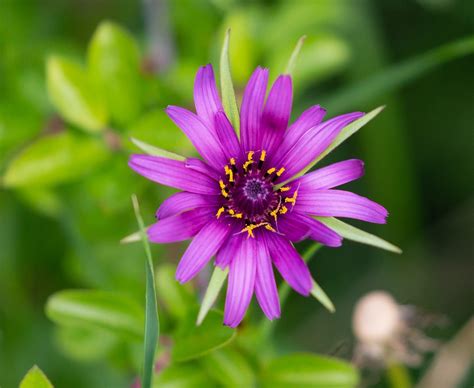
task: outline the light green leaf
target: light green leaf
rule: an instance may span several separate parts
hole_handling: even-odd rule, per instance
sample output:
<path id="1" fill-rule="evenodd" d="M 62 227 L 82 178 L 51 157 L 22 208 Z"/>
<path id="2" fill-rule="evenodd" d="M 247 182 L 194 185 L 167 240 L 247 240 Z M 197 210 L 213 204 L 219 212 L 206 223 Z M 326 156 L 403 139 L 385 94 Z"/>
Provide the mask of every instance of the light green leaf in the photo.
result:
<path id="1" fill-rule="evenodd" d="M 318 300 L 324 307 L 332 313 L 334 313 L 335 309 L 334 305 L 330 299 L 324 291 L 314 279 L 312 279 L 313 285 L 313 286 L 310 292 L 312 296 Z"/>
<path id="2" fill-rule="evenodd" d="M 142 386 L 145 388 L 150 388 L 152 383 L 152 379 L 154 368 L 154 358 L 159 336 L 159 320 L 157 306 L 157 302 L 155 286 L 155 280 L 152 256 L 142 217 L 141 216 L 137 197 L 133 194 L 132 201 L 134 210 L 140 232 L 146 255 L 146 295 L 145 299 L 146 303 L 145 312 L 145 327 L 144 350 L 144 363 L 142 379 Z"/>
<path id="3" fill-rule="evenodd" d="M 101 23 L 95 32 L 91 40 L 88 51 L 88 64 L 91 77 L 100 89 L 104 97 L 112 119 L 119 125 L 126 125 L 139 114 L 141 107 L 141 96 L 140 57 L 138 46 L 132 37 L 123 29 L 114 23 L 107 21 Z"/>
<path id="4" fill-rule="evenodd" d="M 48 92 L 51 100 L 62 116 L 68 121 L 87 131 L 94 132 L 102 131 L 106 126 L 108 120 L 107 113 L 104 102 L 101 98 L 97 88 L 91 80 L 85 70 L 78 65 L 65 59 L 53 56 L 48 59 L 47 64 L 47 82 Z"/>
<path id="5" fill-rule="evenodd" d="M 220 57 L 220 79 L 222 100 L 224 109 L 237 134 L 239 134 L 240 128 L 240 118 L 235 95 L 232 79 L 230 68 L 229 51 L 230 29 L 226 33 Z"/>
<path id="6" fill-rule="evenodd" d="M 172 360 L 179 362 L 194 359 L 202 356 L 229 343 L 236 336 L 236 331 L 224 325 L 223 324 L 223 314 L 215 310 L 210 311 L 200 326 L 196 326 L 195 321 L 196 311 L 192 310 L 188 315 L 187 318 L 183 320 L 174 337 L 175 342 L 172 351 Z"/>
<path id="7" fill-rule="evenodd" d="M 209 376 L 197 365 L 190 363 L 173 365 L 154 375 L 153 384 L 153 388 L 198 388 L 207 387 L 211 388 L 216 386 L 209 378 Z"/>
<path id="8" fill-rule="evenodd" d="M 208 287 L 202 301 L 200 309 L 198 315 L 196 324 L 199 326 L 202 322 L 211 308 L 214 304 L 225 281 L 227 277 L 228 273 L 228 267 L 224 270 L 217 266 L 215 266 L 213 273 L 209 282 Z"/>
<path id="9" fill-rule="evenodd" d="M 324 104 L 330 112 L 339 112 L 357 105 L 365 104 L 369 103 L 379 96 L 399 88 L 445 63 L 474 53 L 474 36 L 470 36 L 444 45 L 385 69 L 369 78 L 360 81 L 329 98 Z"/>
<path id="10" fill-rule="evenodd" d="M 143 151 L 148 154 L 154 156 L 164 157 L 170 159 L 182 161 L 186 160 L 187 159 L 183 156 L 164 150 L 146 143 L 134 138 L 130 138 L 131 142 L 134 144 Z"/>
<path id="11" fill-rule="evenodd" d="M 19 388 L 53 388 L 53 386 L 46 376 L 39 367 L 35 365 L 30 369 L 20 383 Z"/>
<path id="12" fill-rule="evenodd" d="M 212 352 L 200 359 L 202 364 L 205 369 L 215 380 L 219 382 L 222 387 L 253 387 L 255 384 L 255 374 L 246 357 L 231 347 L 226 347 Z"/>
<path id="13" fill-rule="evenodd" d="M 95 139 L 77 136 L 69 132 L 63 132 L 58 134 L 42 137 L 23 150 L 9 165 L 3 178 L 3 185 L 10 187 L 50 186 L 73 180 L 86 174 L 107 159 L 109 152 L 101 142 Z"/>
<path id="14" fill-rule="evenodd" d="M 46 306 L 46 314 L 51 320 L 60 325 L 75 327 L 98 328 L 104 329 L 127 338 L 142 339 L 143 335 L 144 318 L 142 309 L 139 304 L 127 296 L 111 292 L 92 290 L 64 290 L 56 293 L 49 297 Z"/>
<path id="15" fill-rule="evenodd" d="M 62 201 L 60 196 L 52 190 L 48 188 L 37 187 L 33 190 L 29 190 L 28 186 L 18 189 L 17 192 L 18 196 L 33 209 L 41 213 L 50 217 L 57 217 L 60 213 L 63 206 Z"/>
<path id="16" fill-rule="evenodd" d="M 352 388 L 356 387 L 359 379 L 357 370 L 351 364 L 335 358 L 325 357 L 311 354 L 299 353 L 295 353 L 290 355 L 279 357 L 271 361 L 269 365 L 263 370 L 261 381 L 263 387 L 267 387 L 276 388 L 280 387 L 289 388 L 293 387 L 298 388 L 308 387 L 315 388 Z"/>
<path id="17" fill-rule="evenodd" d="M 304 42 L 306 38 L 306 35 L 303 35 L 298 41 L 291 55 L 287 65 L 285 71 L 286 74 L 293 75 L 293 72 L 299 55 Z"/>
<path id="18" fill-rule="evenodd" d="M 196 302 L 195 298 L 187 285 L 181 285 L 176 281 L 175 276 L 176 266 L 165 264 L 158 267 L 156 273 L 156 286 L 159 298 L 165 307 L 173 317 L 179 320 L 186 316 L 191 307 L 194 307 Z"/>
<path id="19" fill-rule="evenodd" d="M 141 240 L 140 233 L 138 230 L 137 232 L 135 232 L 122 238 L 120 241 L 121 244 L 126 244 L 133 243 L 137 242 Z"/>
<path id="20" fill-rule="evenodd" d="M 336 232 L 344 238 L 364 244 L 370 245 L 376 247 L 399 254 L 403 251 L 398 247 L 386 241 L 381 238 L 357 228 L 340 220 L 336 218 L 330 217 L 314 217 Z"/>

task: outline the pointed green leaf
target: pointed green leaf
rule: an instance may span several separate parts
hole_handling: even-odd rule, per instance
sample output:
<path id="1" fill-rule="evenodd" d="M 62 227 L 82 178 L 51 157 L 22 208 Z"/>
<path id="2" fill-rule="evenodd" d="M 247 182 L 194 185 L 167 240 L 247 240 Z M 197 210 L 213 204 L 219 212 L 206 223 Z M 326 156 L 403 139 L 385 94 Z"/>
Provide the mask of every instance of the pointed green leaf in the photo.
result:
<path id="1" fill-rule="evenodd" d="M 216 350 L 203 357 L 200 361 L 207 373 L 220 383 L 222 387 L 255 387 L 255 374 L 246 356 L 245 356 L 235 349 L 229 346 L 224 348 Z"/>
<path id="2" fill-rule="evenodd" d="M 114 23 L 108 21 L 100 23 L 92 38 L 88 50 L 88 64 L 91 77 L 98 86 L 104 96 L 108 111 L 115 122 L 120 125 L 126 125 L 138 115 L 141 109 L 141 98 L 140 55 L 138 45 L 129 33 Z"/>
<path id="3" fill-rule="evenodd" d="M 141 339 L 143 335 L 144 318 L 142 309 L 139 304 L 127 296 L 111 292 L 92 290 L 64 290 L 56 293 L 49 297 L 46 306 L 46 314 L 51 320 L 60 325 L 76 327 L 102 328 L 116 334 L 129 338 Z"/>
<path id="4" fill-rule="evenodd" d="M 53 386 L 46 376 L 39 367 L 35 365 L 30 369 L 20 383 L 19 388 L 53 388 Z"/>
<path id="5" fill-rule="evenodd" d="M 144 349 L 144 362 L 142 380 L 142 386 L 145 388 L 150 388 L 152 383 L 152 379 L 154 368 L 154 358 L 159 336 L 159 320 L 157 306 L 157 300 L 155 286 L 155 280 L 152 256 L 145 229 L 144 223 L 140 213 L 137 197 L 133 194 L 132 201 L 134 210 L 140 232 L 146 255 L 146 293 L 145 300 L 146 304 L 145 311 L 145 326 Z"/>
<path id="6" fill-rule="evenodd" d="M 306 35 L 303 35 L 298 41 L 291 55 L 287 65 L 285 71 L 286 74 L 293 75 L 293 72 L 299 55 L 304 42 L 306 38 Z"/>
<path id="7" fill-rule="evenodd" d="M 324 291 L 314 279 L 312 279 L 313 285 L 313 286 L 310 292 L 312 296 L 318 300 L 324 307 L 332 313 L 334 313 L 335 309 L 334 305 L 330 299 Z"/>
<path id="8" fill-rule="evenodd" d="M 121 244 L 126 244 L 133 243 L 137 242 L 141 240 L 141 236 L 139 231 L 138 231 L 136 232 L 135 232 L 122 238 L 120 241 Z"/>
<path id="9" fill-rule="evenodd" d="M 130 138 L 131 142 L 137 146 L 140 149 L 149 155 L 163 157 L 170 159 L 182 161 L 186 160 L 187 159 L 183 156 L 179 155 L 162 149 L 151 145 L 134 138 Z"/>
<path id="10" fill-rule="evenodd" d="M 205 294 L 201 304 L 196 324 L 200 325 L 215 302 L 224 283 L 227 277 L 228 273 L 228 267 L 224 270 L 217 266 L 215 266 Z"/>
<path id="11" fill-rule="evenodd" d="M 66 120 L 79 127 L 87 131 L 94 132 L 98 132 L 105 129 L 108 117 L 104 102 L 101 98 L 96 86 L 91 80 L 86 71 L 77 64 L 61 58 L 53 56 L 48 59 L 47 66 L 47 82 L 48 92 L 51 100 L 59 112 Z"/>
<path id="12" fill-rule="evenodd" d="M 240 128 L 240 119 L 232 79 L 230 68 L 229 53 L 230 29 L 226 33 L 220 57 L 220 75 L 221 91 L 223 106 L 225 111 L 237 134 L 239 134 Z"/>
<path id="13" fill-rule="evenodd" d="M 358 373 L 355 367 L 344 361 L 334 358 L 310 354 L 298 353 L 279 357 L 271 361 L 269 365 L 265 368 L 262 374 L 261 381 L 263 387 L 280 388 L 278 387 L 291 388 L 317 387 L 326 388 L 356 388 L 359 379 Z"/>
<path id="14" fill-rule="evenodd" d="M 370 245 L 376 247 L 399 254 L 403 251 L 398 247 L 386 241 L 381 238 L 364 231 L 342 221 L 336 218 L 330 217 L 315 217 L 320 221 L 333 230 L 339 234 L 344 238 L 364 244 Z"/>
<path id="15" fill-rule="evenodd" d="M 196 326 L 195 321 L 196 311 L 194 310 L 189 313 L 187 318 L 182 321 L 174 337 L 174 346 L 172 350 L 172 359 L 177 362 L 185 361 L 200 357 L 229 343 L 236 336 L 236 331 L 224 325 L 223 324 L 223 314 L 216 310 L 210 310 L 200 326 Z"/>
<path id="16" fill-rule="evenodd" d="M 63 132 L 58 134 L 42 137 L 24 149 L 9 165 L 3 178 L 3 185 L 10 187 L 52 186 L 61 183 L 71 181 L 87 173 L 107 159 L 109 152 L 101 142 L 96 139 L 77 136 L 69 132 Z"/>

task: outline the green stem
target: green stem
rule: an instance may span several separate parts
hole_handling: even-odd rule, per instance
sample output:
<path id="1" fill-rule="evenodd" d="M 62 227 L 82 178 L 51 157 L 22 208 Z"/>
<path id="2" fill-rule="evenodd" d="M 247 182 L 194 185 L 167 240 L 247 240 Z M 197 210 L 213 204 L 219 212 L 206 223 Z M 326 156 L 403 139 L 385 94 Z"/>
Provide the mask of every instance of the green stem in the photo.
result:
<path id="1" fill-rule="evenodd" d="M 403 364 L 397 363 L 391 363 L 386 370 L 387 379 L 389 384 L 392 388 L 412 388 L 412 382 L 409 373 L 407 369 Z"/>

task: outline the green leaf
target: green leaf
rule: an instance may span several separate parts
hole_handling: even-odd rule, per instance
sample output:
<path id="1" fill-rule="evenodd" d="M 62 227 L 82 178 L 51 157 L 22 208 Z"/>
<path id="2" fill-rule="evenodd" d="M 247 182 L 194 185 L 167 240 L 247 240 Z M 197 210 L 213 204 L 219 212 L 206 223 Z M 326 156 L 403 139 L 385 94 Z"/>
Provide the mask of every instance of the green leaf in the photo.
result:
<path id="1" fill-rule="evenodd" d="M 106 102 L 107 108 L 113 120 L 120 125 L 126 125 L 138 115 L 141 109 L 141 92 L 140 87 L 142 81 L 140 75 L 140 55 L 138 46 L 132 37 L 123 29 L 114 23 L 106 21 L 101 23 L 95 32 L 91 40 L 88 51 L 88 64 L 91 77 L 101 90 Z"/>
<path id="2" fill-rule="evenodd" d="M 324 105 L 331 112 L 339 112 L 357 105 L 365 104 L 369 103 L 379 96 L 399 88 L 439 66 L 445 63 L 461 57 L 474 53 L 474 36 L 471 36 L 446 44 L 422 54 L 387 68 L 369 78 L 360 81 L 329 98 Z"/>
<path id="3" fill-rule="evenodd" d="M 39 367 L 35 365 L 30 369 L 20 383 L 19 388 L 53 388 L 53 386 L 46 376 Z"/>
<path id="4" fill-rule="evenodd" d="M 58 134 L 42 137 L 23 150 L 9 165 L 3 178 L 3 185 L 10 187 L 50 186 L 65 182 L 71 181 L 86 174 L 107 159 L 109 152 L 101 142 L 95 139 L 76 136 L 69 132 L 63 132 Z"/>
<path id="5" fill-rule="evenodd" d="M 144 320 L 142 308 L 132 299 L 127 296 L 111 292 L 94 290 L 64 290 L 56 293 L 49 297 L 46 306 L 46 314 L 51 320 L 60 325 L 74 327 L 97 328 L 104 329 L 116 334 L 127 338 L 138 339 L 143 338 L 143 330 Z"/>
<path id="6" fill-rule="evenodd" d="M 187 159 L 183 156 L 164 150 L 146 143 L 134 138 L 130 138 L 131 142 L 137 146 L 140 149 L 149 155 L 163 157 L 170 159 L 182 161 L 186 160 Z"/>
<path id="7" fill-rule="evenodd" d="M 196 302 L 195 298 L 189 288 L 185 285 L 181 285 L 176 281 L 175 276 L 176 266 L 165 264 L 158 267 L 156 274 L 156 286 L 160 301 L 164 304 L 165 307 L 174 318 L 181 319 L 186 316 L 191 307 L 194 307 Z"/>
<path id="8" fill-rule="evenodd" d="M 220 79 L 222 100 L 224 109 L 237 134 L 239 134 L 240 128 L 240 118 L 235 95 L 232 79 L 230 68 L 229 51 L 230 29 L 226 33 L 220 57 Z"/>
<path id="9" fill-rule="evenodd" d="M 217 266 L 215 266 L 213 273 L 209 282 L 208 287 L 202 301 L 200 309 L 198 315 L 196 324 L 199 326 L 200 325 L 215 302 L 224 283 L 227 277 L 228 273 L 228 267 L 224 270 Z"/>
<path id="10" fill-rule="evenodd" d="M 215 387 L 216 385 L 209 381 L 209 376 L 197 365 L 189 363 L 184 364 L 173 365 L 155 374 L 153 381 L 153 388 L 190 388 Z"/>
<path id="11" fill-rule="evenodd" d="M 51 189 L 38 187 L 33 190 L 29 190 L 27 185 L 27 187 L 23 187 L 17 190 L 18 196 L 33 209 L 41 213 L 50 217 L 57 217 L 60 213 L 63 206 L 61 197 Z"/>
<path id="12" fill-rule="evenodd" d="M 183 320 L 174 337 L 175 342 L 172 351 L 172 360 L 179 362 L 194 359 L 204 355 L 229 343 L 236 336 L 236 331 L 224 325 L 223 324 L 223 314 L 215 310 L 211 310 L 206 317 L 200 326 L 196 326 L 195 321 L 196 311 L 191 311 L 185 320 Z"/>
<path id="13" fill-rule="evenodd" d="M 381 238 L 357 228 L 340 220 L 336 218 L 330 217 L 314 217 L 336 232 L 344 238 L 364 244 L 370 245 L 376 247 L 389 251 L 400 254 L 402 253 L 402 250 L 398 247 L 386 241 Z"/>
<path id="14" fill-rule="evenodd" d="M 133 207 L 139 228 L 146 255 L 146 295 L 145 324 L 144 353 L 144 364 L 142 380 L 142 386 L 145 388 L 151 387 L 154 368 L 154 357 L 159 337 L 159 323 L 155 285 L 155 280 L 152 256 L 142 217 L 141 218 L 137 197 L 133 194 L 132 199 Z"/>
<path id="15" fill-rule="evenodd" d="M 238 352 L 237 350 L 230 347 L 227 347 L 211 352 L 200 360 L 203 366 L 210 375 L 224 387 L 253 387 L 255 384 L 255 374 L 245 356 Z"/>
<path id="16" fill-rule="evenodd" d="M 328 388 L 332 387 L 343 388 L 349 388 L 356 387 L 358 382 L 358 372 L 351 364 L 334 358 L 302 353 L 297 353 L 290 355 L 279 357 L 271 361 L 269 365 L 263 370 L 261 381 L 263 387 L 270 387 L 275 388 L 282 387 L 289 388 L 293 387 L 301 388 L 305 387 L 318 388 Z"/>
<path id="17" fill-rule="evenodd" d="M 293 75 L 293 72 L 299 55 L 304 42 L 306 38 L 306 35 L 303 35 L 298 41 L 291 55 L 285 70 L 285 73 L 288 74 Z"/>
<path id="18" fill-rule="evenodd" d="M 60 113 L 66 120 L 79 127 L 87 131 L 94 132 L 102 131 L 106 126 L 108 119 L 105 105 L 101 98 L 96 86 L 90 79 L 85 70 L 78 65 L 65 59 L 53 56 L 48 59 L 47 64 L 47 82 L 48 92 L 51 100 Z"/>
<path id="19" fill-rule="evenodd" d="M 318 300 L 322 305 L 332 313 L 334 313 L 335 309 L 334 305 L 330 299 L 324 291 L 314 279 L 312 279 L 313 286 L 310 292 L 312 296 Z"/>

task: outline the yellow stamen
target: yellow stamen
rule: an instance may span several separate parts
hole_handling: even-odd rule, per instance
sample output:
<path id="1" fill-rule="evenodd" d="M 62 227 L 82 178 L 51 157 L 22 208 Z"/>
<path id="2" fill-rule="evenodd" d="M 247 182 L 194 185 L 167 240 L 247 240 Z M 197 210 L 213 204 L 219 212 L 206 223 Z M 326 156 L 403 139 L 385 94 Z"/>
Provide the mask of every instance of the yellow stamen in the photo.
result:
<path id="1" fill-rule="evenodd" d="M 232 216 L 235 218 L 239 218 L 240 220 L 243 216 L 243 214 L 242 213 L 237 213 Z"/>
<path id="2" fill-rule="evenodd" d="M 293 196 L 289 198 L 285 198 L 285 202 L 290 203 L 292 203 L 294 207 L 298 193 L 298 190 L 296 190 L 293 195 Z"/>
<path id="3" fill-rule="evenodd" d="M 283 186 L 285 187 L 281 187 L 280 190 L 281 192 L 285 192 L 290 190 L 291 188 L 288 186 Z"/>
<path id="4" fill-rule="evenodd" d="M 286 214 L 288 210 L 288 209 L 287 207 L 283 205 L 280 210 L 280 214 Z"/>
<path id="5" fill-rule="evenodd" d="M 221 189 L 225 189 L 226 187 L 226 186 L 223 181 L 224 180 L 219 180 L 219 185 Z"/>
<path id="6" fill-rule="evenodd" d="M 252 160 L 254 153 L 254 151 L 249 151 L 248 154 L 248 161 L 252 161 L 253 159 Z"/>
<path id="7" fill-rule="evenodd" d="M 224 211 L 225 210 L 224 207 L 220 207 L 222 208 L 219 208 L 216 214 L 216 217 L 219 219 L 221 215 Z"/>
<path id="8" fill-rule="evenodd" d="M 281 168 L 280 168 L 276 174 L 277 176 L 281 176 L 285 170 L 285 168 L 283 167 Z"/>
<path id="9" fill-rule="evenodd" d="M 227 165 L 223 168 L 225 169 L 225 174 L 228 175 L 229 175 L 229 182 L 234 182 L 233 172 Z"/>
<path id="10" fill-rule="evenodd" d="M 262 150 L 260 157 L 260 161 L 263 161 L 261 162 L 265 161 L 266 155 L 266 151 L 264 150 Z"/>
<path id="11" fill-rule="evenodd" d="M 276 231 L 271 225 L 267 223 L 266 225 L 265 223 L 265 229 L 270 230 L 268 231 L 276 232 Z"/>
<path id="12" fill-rule="evenodd" d="M 224 188 L 222 191 L 221 189 L 221 193 L 223 197 L 227 198 L 228 196 L 228 194 L 225 190 Z"/>
<path id="13" fill-rule="evenodd" d="M 246 172 L 247 170 L 248 166 L 252 164 L 254 162 L 252 161 L 248 161 L 244 163 L 243 167 Z"/>
<path id="14" fill-rule="evenodd" d="M 247 226 L 240 232 L 246 232 L 248 233 L 248 237 L 252 237 L 253 238 L 255 237 L 253 233 L 253 229 L 257 228 L 256 227 L 256 225 L 252 224 Z"/>
<path id="15" fill-rule="evenodd" d="M 271 175 L 272 174 L 276 171 L 276 168 L 273 167 L 271 168 L 268 170 L 267 169 L 267 174 Z"/>
<path id="16" fill-rule="evenodd" d="M 236 163 L 235 158 L 231 158 L 230 160 L 230 164 L 233 165 L 237 164 Z"/>

